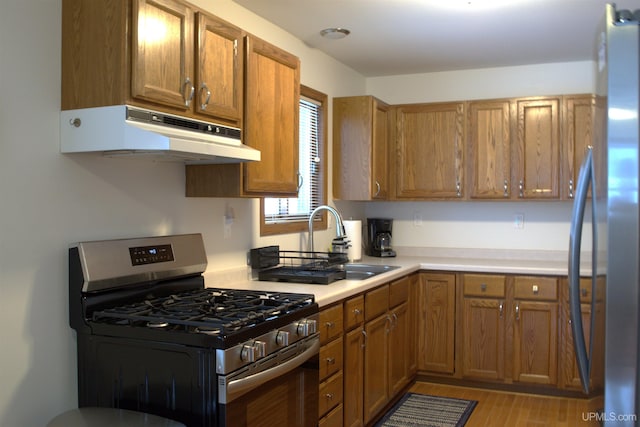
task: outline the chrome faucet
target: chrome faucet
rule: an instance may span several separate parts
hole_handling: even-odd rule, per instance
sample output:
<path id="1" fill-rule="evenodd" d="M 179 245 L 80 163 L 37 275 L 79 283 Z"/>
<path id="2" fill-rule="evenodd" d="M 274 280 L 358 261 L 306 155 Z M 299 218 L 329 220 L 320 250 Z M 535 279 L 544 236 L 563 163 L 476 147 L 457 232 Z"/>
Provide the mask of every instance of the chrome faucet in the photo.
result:
<path id="1" fill-rule="evenodd" d="M 332 250 L 335 252 L 345 252 L 350 245 L 347 237 L 342 218 L 338 211 L 333 207 L 326 205 L 320 205 L 311 212 L 308 223 L 309 235 L 309 251 L 314 252 L 313 227 L 313 219 L 317 213 L 323 210 L 327 210 L 335 217 L 336 223 L 336 238 L 333 239 L 332 246 Z"/>

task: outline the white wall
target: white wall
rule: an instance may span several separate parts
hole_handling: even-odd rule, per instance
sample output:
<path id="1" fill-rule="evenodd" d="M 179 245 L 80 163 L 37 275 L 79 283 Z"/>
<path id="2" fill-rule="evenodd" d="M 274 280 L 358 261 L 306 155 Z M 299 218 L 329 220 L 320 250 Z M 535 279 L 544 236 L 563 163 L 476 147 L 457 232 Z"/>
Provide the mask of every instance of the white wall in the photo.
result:
<path id="1" fill-rule="evenodd" d="M 209 260 L 208 272 L 244 266 L 246 251 L 252 247 L 275 242 L 286 248 L 297 248 L 305 240 L 298 234 L 273 238 L 259 238 L 257 228 L 257 202 L 253 200 L 219 199 L 192 199 L 184 197 L 184 170 L 182 165 L 96 157 L 91 155 L 63 155 L 59 153 L 60 56 L 60 32 L 61 0 L 4 0 L 0 20 L 0 194 L 3 203 L 0 212 L 0 321 L 3 326 L 0 339 L 0 425 L 4 427 L 41 426 L 58 413 L 76 406 L 76 336 L 68 325 L 68 301 L 67 247 L 77 241 L 192 232 L 203 232 Z M 195 1 L 213 13 L 299 56 L 302 61 L 302 83 L 333 96 L 373 93 L 390 102 L 408 102 L 413 78 L 426 85 L 434 76 L 424 76 L 368 80 L 239 7 L 230 0 Z M 410 205 L 346 203 L 340 205 L 346 216 L 388 213 L 398 217 L 400 223 L 416 209 L 424 211 L 424 222 L 436 225 L 423 228 L 423 237 L 416 239 L 397 229 L 399 242 L 432 242 L 447 245 L 446 232 L 434 238 L 438 222 L 451 231 L 465 223 L 462 213 L 457 213 L 458 222 L 452 221 L 447 211 L 461 212 L 459 203 Z M 223 214 L 233 210 L 235 218 L 230 239 L 221 239 Z M 440 95 L 443 99 L 470 98 L 467 94 L 453 91 Z M 482 220 L 475 217 L 464 230 L 475 230 L 474 224 Z M 537 212 L 526 217 L 550 219 Z M 516 205 L 509 205 L 501 215 L 508 215 Z M 528 245 L 511 238 L 506 244 Z M 464 244 L 466 239 L 457 237 L 453 244 Z M 551 85 L 555 76 L 544 76 Z M 490 218 L 491 209 L 479 218 Z M 398 99 L 391 97 L 398 87 Z"/>

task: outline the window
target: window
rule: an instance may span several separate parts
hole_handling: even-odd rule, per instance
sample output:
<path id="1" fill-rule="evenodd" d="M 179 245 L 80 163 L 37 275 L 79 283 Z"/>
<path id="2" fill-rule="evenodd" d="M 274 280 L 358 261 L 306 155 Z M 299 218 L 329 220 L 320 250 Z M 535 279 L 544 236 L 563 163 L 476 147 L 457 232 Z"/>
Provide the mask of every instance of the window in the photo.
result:
<path id="1" fill-rule="evenodd" d="M 299 107 L 299 155 L 300 181 L 301 185 L 296 198 L 261 198 L 261 235 L 269 235 L 307 231 L 309 215 L 319 205 L 326 204 L 327 199 L 326 192 L 326 133 L 327 95 L 314 90 L 305 86 L 301 86 L 301 97 Z M 314 224 L 314 229 L 327 229 L 326 211 L 317 216 L 318 223 Z"/>

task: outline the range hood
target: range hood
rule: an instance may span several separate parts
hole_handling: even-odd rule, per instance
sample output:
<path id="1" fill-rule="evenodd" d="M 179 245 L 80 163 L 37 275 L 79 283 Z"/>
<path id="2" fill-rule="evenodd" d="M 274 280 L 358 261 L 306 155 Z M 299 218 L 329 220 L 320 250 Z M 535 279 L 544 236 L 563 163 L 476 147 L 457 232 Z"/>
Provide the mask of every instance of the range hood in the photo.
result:
<path id="1" fill-rule="evenodd" d="M 242 144 L 240 129 L 125 105 L 111 106 L 61 111 L 60 119 L 61 153 L 70 153 L 97 152 L 110 157 L 133 156 L 162 161 L 177 161 L 192 164 L 235 163 L 260 160 L 260 151 Z"/>

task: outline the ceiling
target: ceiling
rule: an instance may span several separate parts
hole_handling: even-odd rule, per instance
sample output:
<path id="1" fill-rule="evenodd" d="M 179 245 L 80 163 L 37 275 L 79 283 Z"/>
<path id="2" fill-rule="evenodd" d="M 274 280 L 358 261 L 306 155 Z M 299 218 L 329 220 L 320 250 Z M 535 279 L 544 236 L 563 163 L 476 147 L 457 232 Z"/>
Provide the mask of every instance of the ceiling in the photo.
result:
<path id="1" fill-rule="evenodd" d="M 590 60 L 596 37 L 596 27 L 603 16 L 607 0 L 234 0 L 235 2 L 287 31 L 307 44 L 322 51 L 367 77 L 562 62 Z M 318 33 L 327 27 L 341 27 L 352 31 L 348 37 L 337 40 L 325 39 Z M 617 9 L 640 9 L 640 0 L 617 0 Z"/>

